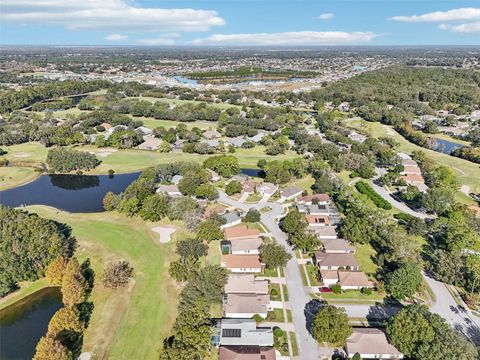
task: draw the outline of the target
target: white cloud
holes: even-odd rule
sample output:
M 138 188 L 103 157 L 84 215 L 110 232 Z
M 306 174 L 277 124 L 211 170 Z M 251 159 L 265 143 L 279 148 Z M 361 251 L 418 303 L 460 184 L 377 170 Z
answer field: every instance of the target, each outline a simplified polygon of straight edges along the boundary
M 317 18 L 317 19 L 322 20 L 328 20 L 334 18 L 334 13 L 322 13 L 324 14 L 320 14 Z
M 313 46 L 318 45 L 353 44 L 361 42 L 368 42 L 379 35 L 372 32 L 353 32 L 331 31 L 326 32 L 304 31 L 298 32 L 268 33 L 236 34 L 217 34 L 204 38 L 194 40 L 192 44 L 203 45 L 220 45 L 224 44 L 231 45 L 255 45 L 278 46 L 287 45 L 291 46 L 302 45 L 309 45 Z
M 473 33 L 480 32 L 480 21 L 477 22 L 474 22 L 455 25 L 447 24 L 441 24 L 440 23 L 439 28 L 443 30 L 450 30 L 454 32 L 461 33 Z
M 137 41 L 137 44 L 141 45 L 154 46 L 171 45 L 175 45 L 175 40 L 170 38 L 164 37 L 159 37 L 157 38 L 151 38 L 141 39 Z
M 182 31 L 189 32 L 210 30 L 213 26 L 220 26 L 225 24 L 225 20 L 218 15 L 215 10 L 175 9 L 145 8 L 137 6 L 129 0 L 2 0 L 2 10 L 0 14 L 0 19 L 4 22 L 31 24 L 45 24 L 62 26 L 71 29 L 92 29 L 99 30 L 120 29 L 124 31 Z
M 445 22 L 456 21 L 475 20 L 480 19 L 480 8 L 460 8 L 456 9 L 452 9 L 447 11 L 439 11 L 427 13 L 421 15 L 403 16 L 394 16 L 388 19 L 392 20 L 404 22 Z
M 117 34 L 111 34 L 107 36 L 104 39 L 108 41 L 124 41 L 128 40 L 128 36 L 127 35 Z

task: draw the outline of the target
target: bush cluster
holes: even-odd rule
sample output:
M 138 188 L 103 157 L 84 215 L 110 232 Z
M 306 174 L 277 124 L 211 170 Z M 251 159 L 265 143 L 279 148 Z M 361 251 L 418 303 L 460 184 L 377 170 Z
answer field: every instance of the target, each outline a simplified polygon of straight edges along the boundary
M 378 207 L 383 209 L 388 210 L 392 209 L 392 205 L 381 197 L 381 196 L 376 193 L 370 185 L 362 181 L 360 181 L 355 184 L 355 186 L 359 192 L 365 195 Z

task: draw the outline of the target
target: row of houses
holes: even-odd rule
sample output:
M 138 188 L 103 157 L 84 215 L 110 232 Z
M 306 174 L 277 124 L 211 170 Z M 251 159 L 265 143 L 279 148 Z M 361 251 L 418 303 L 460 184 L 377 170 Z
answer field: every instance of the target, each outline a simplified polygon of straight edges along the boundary
M 260 248 L 263 243 L 260 230 L 251 228 L 244 224 L 223 228 L 224 239 L 221 243 L 221 266 L 229 270 L 228 279 L 224 289 L 223 308 L 223 317 L 218 323 L 216 335 L 219 347 L 219 360 L 244 360 L 257 359 L 276 360 L 275 348 L 272 327 L 258 327 L 256 321 L 252 319 L 256 314 L 265 319 L 269 311 L 273 310 L 269 293 L 269 284 L 267 280 L 260 280 L 255 277 L 256 273 L 262 272 L 264 266 L 260 261 Z
M 402 160 L 402 164 L 404 168 L 400 175 L 403 180 L 409 185 L 417 187 L 420 192 L 426 192 L 428 189 L 427 185 L 426 185 L 420 168 L 417 163 L 406 154 L 399 154 Z

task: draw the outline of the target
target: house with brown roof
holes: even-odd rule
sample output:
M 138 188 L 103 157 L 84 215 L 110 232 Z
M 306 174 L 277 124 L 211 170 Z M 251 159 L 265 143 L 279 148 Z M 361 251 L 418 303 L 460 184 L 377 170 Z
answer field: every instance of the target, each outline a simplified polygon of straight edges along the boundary
M 330 286 L 335 284 L 338 283 L 338 272 L 335 270 L 320 270 L 320 274 L 322 279 L 323 285 L 326 286 L 330 287 Z
M 374 283 L 368 280 L 368 279 L 364 272 L 360 271 L 338 271 L 339 284 L 341 285 L 342 290 L 359 290 L 363 288 L 374 288 Z
M 254 238 L 246 239 L 237 239 L 229 240 L 230 246 L 230 253 L 233 254 L 243 255 L 252 254 L 259 254 L 259 249 L 264 242 L 258 237 Z
M 247 180 L 241 183 L 242 187 L 242 192 L 245 194 L 253 194 L 255 191 L 257 185 L 258 184 L 254 182 L 249 180 Z
M 320 227 L 314 226 L 309 226 L 308 229 L 314 231 L 318 238 L 322 240 L 325 239 L 337 239 L 337 237 L 336 226 L 327 225 L 325 226 Z
M 224 292 L 227 294 L 253 294 L 264 295 L 268 294 L 268 280 L 257 280 L 253 274 L 229 274 L 227 282 L 225 286 Z
M 263 270 L 263 266 L 260 262 L 259 255 L 239 255 L 230 254 L 226 255 L 221 255 L 221 266 L 234 273 L 259 273 Z
M 219 349 L 219 360 L 276 360 L 276 356 L 275 351 L 273 347 L 246 346 L 221 346 Z
M 344 239 L 321 239 L 322 245 L 323 243 L 323 248 L 325 253 L 349 253 L 354 254 L 355 252 L 355 248 L 351 243 Z
M 353 358 L 356 353 L 359 353 L 363 359 L 404 359 L 404 354 L 402 353 L 392 345 L 388 341 L 385 334 L 381 330 L 374 328 L 354 328 L 351 335 L 346 342 L 345 348 L 348 358 Z
M 415 165 L 404 165 L 404 169 L 402 173 L 407 174 L 421 174 L 421 171 L 419 167 Z
M 360 270 L 354 254 L 347 253 L 343 253 L 339 254 L 335 253 L 331 254 L 320 251 L 314 252 L 313 261 L 321 270 L 338 270 L 342 268 L 349 270 Z
M 309 226 L 312 227 L 316 227 L 330 225 L 330 221 L 328 216 L 324 215 L 316 215 L 306 214 L 305 217 Z
M 297 197 L 302 194 L 303 190 L 303 189 L 300 188 L 295 186 L 291 186 L 280 190 L 280 194 L 281 196 L 279 200 L 279 201 L 283 202 L 284 201 L 293 199 Z
M 309 195 L 298 197 L 296 200 L 297 204 L 310 205 L 315 204 L 322 205 L 326 205 L 330 204 L 330 198 L 328 194 L 312 194 L 314 195 Z
M 268 313 L 272 308 L 270 305 L 270 297 L 268 294 L 264 295 L 252 294 L 227 294 L 224 303 L 224 313 L 226 318 L 252 318 L 256 314 L 260 315 L 262 318 L 266 318 Z
M 243 224 L 241 225 L 227 228 L 223 229 L 224 235 L 225 240 L 246 239 L 260 237 L 260 233 L 261 234 L 259 230 L 255 228 L 250 228 L 246 225 Z

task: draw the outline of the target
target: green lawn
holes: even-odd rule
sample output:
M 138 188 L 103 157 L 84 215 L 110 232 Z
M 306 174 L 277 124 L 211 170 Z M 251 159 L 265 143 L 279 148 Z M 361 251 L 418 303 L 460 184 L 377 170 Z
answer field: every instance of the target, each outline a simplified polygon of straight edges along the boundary
M 280 285 L 275 283 L 270 283 L 269 286 L 270 300 L 275 301 L 282 301 L 280 291 Z M 272 290 L 274 290 L 273 292 L 277 294 L 272 294 Z
M 376 273 L 378 266 L 374 264 L 372 259 L 376 256 L 376 252 L 370 244 L 355 244 L 356 252 L 355 256 L 360 267 L 360 269 L 368 275 L 373 275 Z
M 163 98 L 149 97 L 142 96 L 138 97 L 131 97 L 127 99 L 136 99 L 145 100 L 153 102 L 162 101 L 160 102 L 165 102 L 170 104 L 181 105 L 189 103 L 194 103 L 198 104 L 203 103 L 203 101 L 187 100 L 173 99 Z M 220 103 L 206 102 L 207 105 L 216 107 L 222 109 L 226 109 L 234 107 L 241 108 L 241 106 L 222 103 Z
M 297 341 L 296 334 L 293 332 L 289 332 L 290 340 L 292 348 L 292 355 L 294 356 L 298 356 L 299 354 Z
M 317 267 L 311 263 L 308 263 L 305 265 L 310 282 L 311 286 L 319 286 L 318 275 L 318 267 Z
M 204 260 L 207 264 L 214 265 L 220 265 L 221 254 L 220 241 L 211 241 L 209 245 L 208 253 Z
M 50 286 L 44 277 L 36 281 L 30 282 L 23 282 L 19 284 L 19 289 L 12 293 L 0 299 L 0 310 L 1 310 L 32 294 L 42 289 Z
M 153 129 L 157 127 L 164 127 L 167 129 L 176 127 L 179 124 L 184 124 L 190 129 L 194 127 L 198 127 L 198 128 L 207 130 L 208 129 L 217 129 L 217 122 L 200 121 L 190 122 L 182 122 L 167 120 L 162 120 L 149 117 L 132 117 L 133 119 L 142 121 L 145 126 Z
M 0 167 L 0 190 L 4 190 L 6 189 L 15 187 L 32 181 L 38 177 L 41 174 L 33 168 L 29 167 Z
M 402 136 L 389 126 L 374 122 L 369 122 L 362 120 L 354 120 L 345 122 L 351 127 L 368 131 L 372 136 L 377 137 L 386 136 L 392 138 L 400 144 L 398 150 L 410 154 L 415 150 L 422 150 L 439 165 L 444 165 L 452 168 L 457 171 L 458 179 L 461 184 L 469 186 L 471 191 L 478 193 L 480 192 L 480 172 L 479 165 L 472 162 L 435 151 L 423 148 L 408 141 Z M 461 197 L 462 198 L 473 204 L 473 200 L 466 197 Z
M 305 190 L 310 194 L 312 193 L 311 186 L 316 182 L 310 174 L 307 175 L 299 179 L 295 179 L 290 182 L 289 185 L 296 186 Z
M 254 194 L 249 195 L 245 201 L 245 203 L 258 203 L 262 198 L 262 196 L 254 193 Z
M 289 296 L 287 286 L 284 284 L 282 284 L 282 288 L 283 292 L 284 301 L 289 301 Z
M 79 244 L 76 255 L 80 260 L 89 258 L 95 273 L 95 286 L 90 300 L 93 301 L 94 307 L 90 325 L 85 334 L 83 350 L 95 353 L 96 358 L 133 359 L 156 359 L 163 340 L 168 335 L 176 314 L 178 289 L 168 275 L 168 263 L 173 257 L 174 242 L 162 245 L 158 241 L 158 235 L 150 230 L 153 225 L 135 218 L 131 219 L 116 213 L 71 214 L 40 205 L 27 208 L 45 217 L 69 224 Z M 127 288 L 113 290 L 104 288 L 100 282 L 102 270 L 107 263 L 125 258 L 134 267 L 135 277 Z M 174 240 L 188 235 L 178 226 L 178 231 L 173 236 Z
M 365 295 L 360 292 L 360 290 L 346 290 L 340 294 L 328 293 L 322 293 L 321 295 L 325 300 L 330 301 L 340 300 L 365 301 L 379 301 L 383 300 L 384 296 L 383 294 L 380 294 L 374 291 L 369 295 Z
M 284 322 L 285 320 L 283 312 L 283 309 L 277 309 L 277 308 L 270 311 L 268 312 L 265 321 L 278 322 Z
M 48 149 L 38 142 L 30 142 L 28 143 L 20 144 L 1 147 L 8 152 L 3 157 L 9 160 L 12 165 L 21 166 L 37 166 L 41 163 L 46 161 Z

